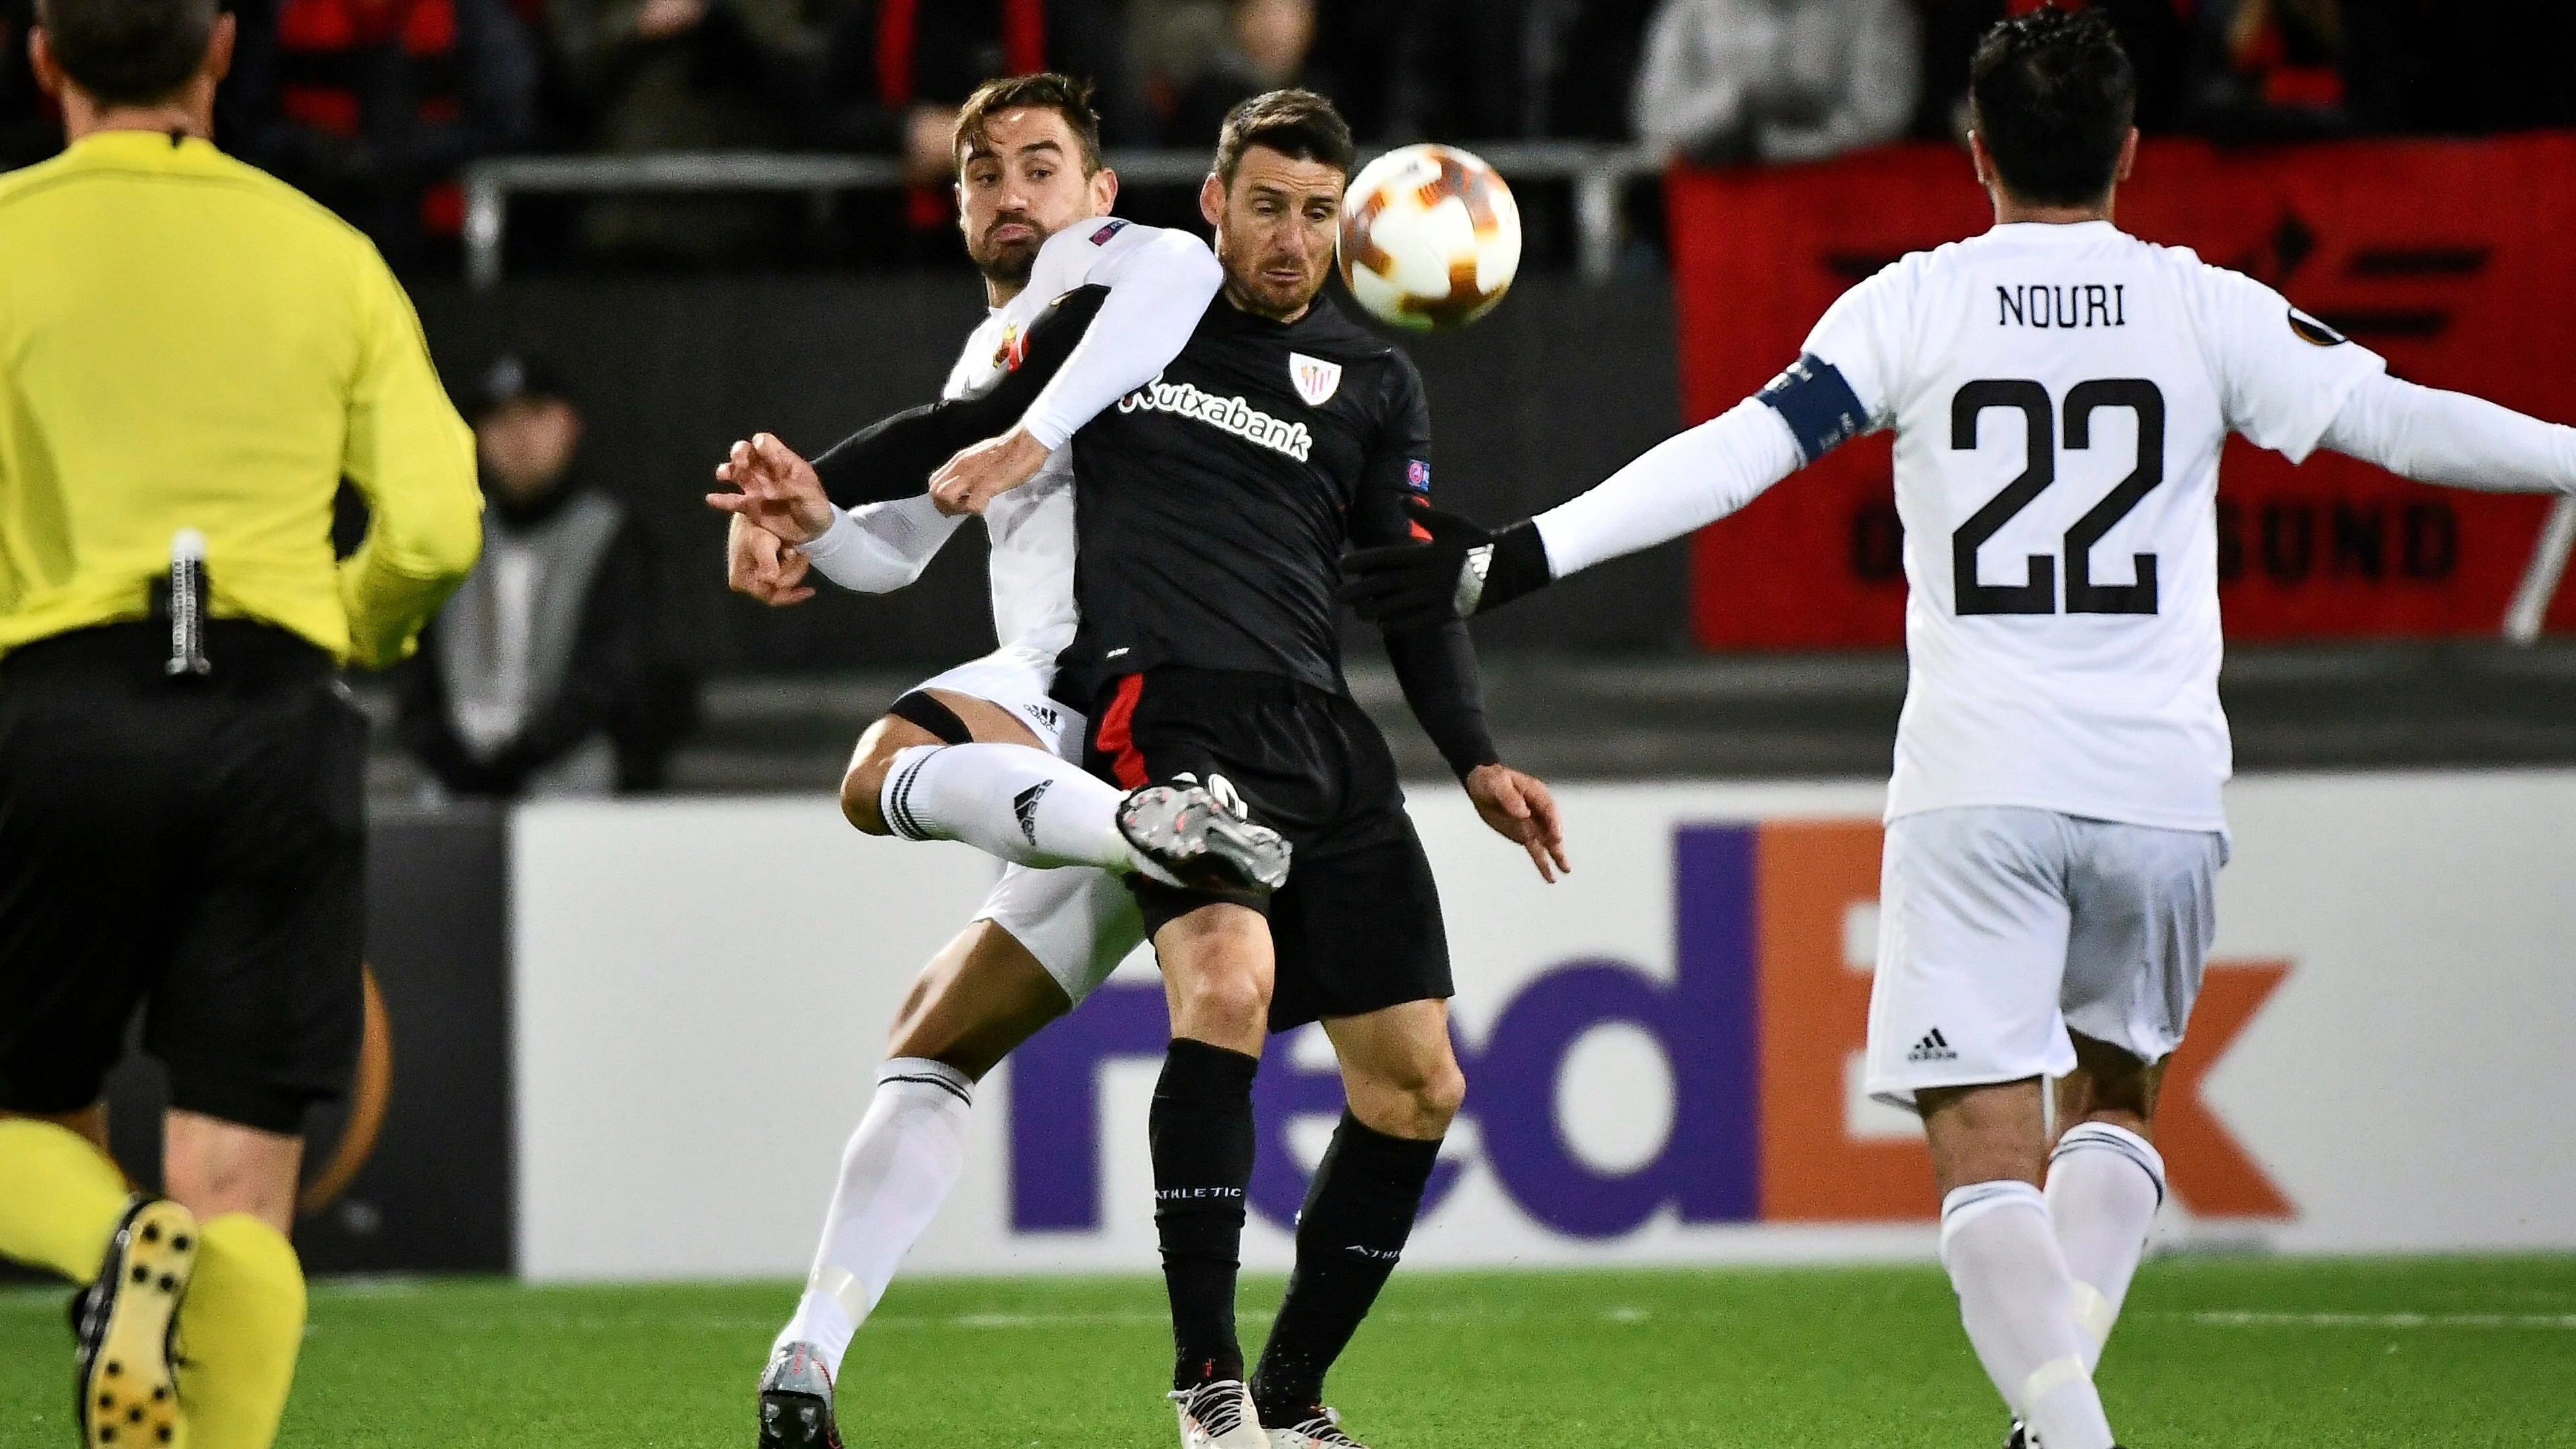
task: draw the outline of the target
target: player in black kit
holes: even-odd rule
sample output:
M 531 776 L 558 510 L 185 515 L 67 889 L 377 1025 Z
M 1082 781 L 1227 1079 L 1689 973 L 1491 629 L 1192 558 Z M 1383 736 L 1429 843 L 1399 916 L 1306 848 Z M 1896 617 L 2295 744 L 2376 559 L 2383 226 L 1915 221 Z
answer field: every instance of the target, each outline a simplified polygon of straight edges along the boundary
M 1232 797 L 1294 844 L 1289 881 L 1273 895 L 1135 883 L 1168 988 L 1173 1038 L 1151 1108 L 1158 1225 L 1176 1334 L 1175 1392 L 1184 1449 L 1356 1449 L 1322 1401 L 1323 1380 L 1401 1255 L 1433 1163 L 1465 1086 L 1448 1038 L 1449 961 L 1435 887 L 1382 736 L 1348 695 L 1339 657 L 1337 587 L 1344 548 L 1412 538 L 1406 503 L 1430 488 L 1428 403 L 1411 362 L 1322 299 L 1354 148 L 1347 125 L 1322 96 L 1287 90 L 1251 99 L 1229 117 L 1202 201 L 1227 281 L 1185 349 L 1158 378 L 1074 435 L 1080 632 L 1059 663 L 1057 698 L 1089 713 L 1088 763 L 1124 788 L 1191 782 Z M 1296 1271 L 1249 1388 L 1232 1309 L 1254 1140 L 1251 1088 L 1266 1033 L 1321 1020 L 1342 1064 L 1348 1106 L 1299 1216 Z M 1565 865 L 1557 813 L 1542 784 L 1501 764 L 1484 722 L 1472 648 L 1454 621 L 1385 638 L 1407 699 L 1493 829 L 1525 847 L 1547 879 Z M 948 450 L 1014 422 L 1098 309 L 1097 289 L 1078 289 L 1030 332 L 1024 364 L 992 394 L 917 410 L 853 438 L 815 464 L 837 504 L 920 477 Z M 1046 451 L 1015 430 L 957 454 L 931 480 L 944 506 L 970 512 L 1034 474 Z
M 1446 1035 L 1450 972 L 1436 892 L 1382 737 L 1345 691 L 1338 638 L 1337 567 L 1346 543 L 1393 543 L 1412 535 L 1405 500 L 1429 492 L 1428 403 L 1412 363 L 1321 298 L 1354 149 L 1346 125 L 1322 97 L 1292 90 L 1254 98 L 1229 117 L 1202 200 L 1228 280 L 1189 344 L 1158 380 L 1075 434 L 1080 631 L 1058 667 L 1057 697 L 1090 711 L 1089 765 L 1123 787 L 1191 780 L 1234 795 L 1295 846 L 1290 882 L 1272 897 L 1137 885 L 1171 998 L 1173 1039 L 1154 1101 L 1152 1143 L 1184 1445 L 1280 1445 L 1351 1445 L 1320 1405 L 1322 1380 L 1399 1256 L 1463 1082 Z M 1320 1018 L 1342 1058 L 1349 1106 L 1300 1217 L 1297 1271 L 1250 1391 L 1259 1422 L 1247 1425 L 1233 1320 L 1236 1257 L 1253 1154 L 1251 1088 L 1263 1034 Z M 1543 786 L 1500 765 L 1485 727 L 1470 645 L 1460 628 L 1389 634 L 1386 643 L 1409 700 L 1490 823 L 1528 847 L 1544 874 L 1562 863 L 1560 837 Z M 972 507 L 983 502 L 972 451 L 934 479 L 934 491 Z

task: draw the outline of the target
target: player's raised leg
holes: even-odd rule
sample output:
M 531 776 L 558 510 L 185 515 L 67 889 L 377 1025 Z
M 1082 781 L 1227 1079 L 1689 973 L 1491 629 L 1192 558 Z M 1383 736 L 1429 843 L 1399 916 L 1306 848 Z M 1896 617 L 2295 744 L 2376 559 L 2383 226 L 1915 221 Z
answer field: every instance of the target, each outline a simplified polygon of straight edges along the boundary
M 1446 1131 L 1463 1099 L 1466 1082 L 1450 1044 L 1446 1001 L 1422 1000 L 1323 1023 L 1340 1062 L 1348 1105 L 1317 1171 L 1297 1220 L 1297 1259 L 1285 1298 L 1252 1382 L 1255 1402 L 1274 1449 L 1357 1449 L 1324 1401 L 1324 1378 L 1358 1328 L 1403 1254 Z
M 1070 724 L 1077 739 L 1081 721 L 1033 689 L 996 688 L 992 693 L 1025 695 L 1016 706 L 934 685 L 905 694 L 862 738 L 845 775 L 841 798 L 845 816 L 862 832 L 918 840 L 959 840 L 1014 864 L 1042 868 L 1088 865 L 1120 875 L 1141 873 L 1163 882 L 1226 889 L 1273 890 L 1285 880 L 1289 853 L 1282 840 L 1201 788 L 1156 786 L 1132 796 L 1050 751 L 1049 742 Z M 996 671 L 987 659 L 950 672 L 959 676 Z M 1043 738 L 1018 716 L 1025 714 L 1046 733 Z M 1038 681 L 1045 675 L 1033 668 L 1018 672 Z
M 1184 1449 L 1268 1449 L 1248 1391 L 1235 1321 L 1235 1289 L 1255 1141 L 1252 1088 L 1266 1034 L 1275 963 L 1268 924 L 1257 910 L 1230 901 L 1200 904 L 1156 925 L 1153 938 L 1163 971 L 1173 1036 L 1151 1103 L 1149 1136 L 1156 1192 L 1155 1218 L 1174 1330 L 1173 1388 Z M 1142 890 L 1149 924 L 1157 922 L 1156 890 Z
M 1116 811 L 1124 793 L 1061 758 L 1006 705 L 935 684 L 907 693 L 862 735 L 844 776 L 840 797 L 844 816 L 859 830 L 870 835 L 959 840 L 1014 863 L 1044 867 L 1084 864 L 1129 872 L 1137 868 L 1134 853 L 1116 829 Z

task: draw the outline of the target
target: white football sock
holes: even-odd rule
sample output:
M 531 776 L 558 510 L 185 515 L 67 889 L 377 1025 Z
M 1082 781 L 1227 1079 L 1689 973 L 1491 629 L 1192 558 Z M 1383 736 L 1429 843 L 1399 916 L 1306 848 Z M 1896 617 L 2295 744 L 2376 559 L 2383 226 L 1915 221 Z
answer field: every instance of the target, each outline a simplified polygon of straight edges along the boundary
M 977 744 L 911 746 L 896 753 L 881 791 L 880 812 L 895 834 L 913 840 L 958 840 L 1010 862 L 1033 867 L 1094 866 L 1125 874 L 1139 868 L 1134 851 L 1116 826 L 1123 792 L 1055 755 L 1024 745 Z
M 2044 1192 L 2050 1217 L 2073 1287 L 2076 1316 L 2089 1341 L 2088 1368 L 2097 1366 L 2144 1250 L 2147 1233 L 2165 1194 L 2164 1166 L 2157 1150 L 2139 1135 L 2110 1123 L 2085 1122 L 2066 1131 L 2052 1155 Z
M 2009 1180 L 1966 1185 L 1944 1199 L 1940 1254 L 1959 1298 L 1963 1323 L 1982 1365 L 2010 1408 L 2048 1449 L 2112 1449 L 2114 1441 L 2086 1364 L 2084 1331 L 2075 1323 L 2070 1280 L 2039 1188 Z
M 809 1282 L 793 1317 L 778 1336 L 774 1348 L 801 1341 L 815 1345 L 836 1381 L 851 1337 L 884 1293 L 904 1255 L 923 1232 L 963 1171 L 965 1130 L 974 1083 L 962 1073 L 931 1059 L 897 1058 L 884 1062 L 871 1106 L 849 1140 Z

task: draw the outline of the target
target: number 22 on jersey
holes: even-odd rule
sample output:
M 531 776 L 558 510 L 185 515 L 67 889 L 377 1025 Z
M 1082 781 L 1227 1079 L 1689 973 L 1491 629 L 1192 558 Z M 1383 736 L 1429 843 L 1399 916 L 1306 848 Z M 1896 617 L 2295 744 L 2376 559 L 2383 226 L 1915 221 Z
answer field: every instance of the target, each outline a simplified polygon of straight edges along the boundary
M 2044 384 L 2026 379 L 1993 379 L 1968 382 L 1953 396 L 1950 448 L 1974 452 L 1983 418 L 1990 411 L 2020 412 L 2026 430 L 2028 463 L 2023 472 L 1968 518 L 1952 535 L 1953 584 L 1958 615 L 2059 613 L 2058 559 L 2044 554 L 2028 555 L 2022 583 L 1986 584 L 1979 579 L 1979 548 L 2058 480 L 2059 407 Z M 2094 414 L 2105 409 L 2128 409 L 2136 418 L 2137 457 L 2130 473 L 2070 527 L 2064 536 L 2064 612 L 2072 614 L 2153 614 L 2158 613 L 2157 556 L 2151 553 L 2133 554 L 2134 583 L 2102 584 L 2093 581 L 2093 546 L 2164 480 L 2166 407 L 2162 391 L 2150 380 L 2131 378 L 2086 381 L 2071 388 L 2063 402 L 2063 447 L 2089 450 Z

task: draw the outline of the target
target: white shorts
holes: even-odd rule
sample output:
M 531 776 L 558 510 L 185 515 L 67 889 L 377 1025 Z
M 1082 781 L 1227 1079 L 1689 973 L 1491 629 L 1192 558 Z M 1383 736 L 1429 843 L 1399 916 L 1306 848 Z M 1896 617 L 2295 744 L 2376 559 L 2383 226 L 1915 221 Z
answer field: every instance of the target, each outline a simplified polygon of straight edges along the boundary
M 1123 881 L 1097 868 L 1082 866 L 1042 869 L 1010 864 L 981 907 L 975 919 L 992 921 L 1027 948 L 1076 1007 L 1144 941 L 1143 922 L 1133 894 Z
M 1056 668 L 1055 655 L 1024 645 L 1006 645 L 990 653 L 917 684 L 914 691 L 945 691 L 987 700 L 1009 711 L 1036 734 L 1044 748 L 1079 764 L 1085 735 L 1085 716 L 1054 701 L 1049 693 Z
M 1035 868 L 1009 864 L 974 919 L 994 921 L 1028 950 L 1077 1006 L 1143 941 L 1143 924 L 1131 891 L 1115 877 L 1092 867 Z M 947 691 L 987 700 L 1018 716 L 1051 752 L 1080 765 L 1086 732 L 1085 716 L 1054 701 L 1049 694 L 1055 667 L 1054 655 L 1023 645 L 1009 645 L 920 683 L 915 689 Z
M 2064 1076 L 2076 1066 L 2070 1030 L 2152 1062 L 2166 1056 L 2181 1042 L 2215 930 L 2214 886 L 2227 853 L 2223 835 L 2099 821 L 2028 808 L 1962 807 L 1904 815 L 1888 825 L 1882 865 L 1879 943 L 1868 1027 L 1866 1087 L 1880 1101 L 1911 1108 L 1916 1090 Z

